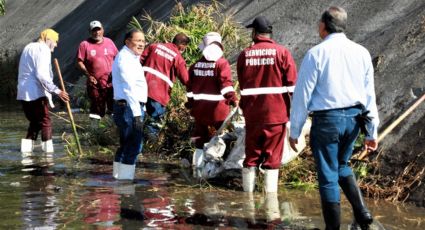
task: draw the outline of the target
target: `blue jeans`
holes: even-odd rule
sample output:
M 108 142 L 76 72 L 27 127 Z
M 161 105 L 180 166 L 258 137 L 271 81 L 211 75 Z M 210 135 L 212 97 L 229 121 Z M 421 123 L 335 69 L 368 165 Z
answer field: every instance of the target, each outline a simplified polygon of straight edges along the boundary
M 148 100 L 146 104 L 146 112 L 148 113 L 149 117 L 149 118 L 146 125 L 147 131 L 149 136 L 153 136 L 154 137 L 158 136 L 159 130 L 160 132 L 162 119 L 163 118 L 166 111 L 166 107 L 154 100 L 150 98 L 148 98 Z
M 359 134 L 360 129 L 355 117 L 362 112 L 359 106 L 347 108 L 313 112 L 312 126 L 310 136 L 310 143 L 318 172 L 319 188 L 322 201 L 327 202 L 340 202 L 340 195 L 338 182 L 339 178 L 353 175 L 353 172 L 348 163 L 352 155 L 354 144 Z
M 116 152 L 114 161 L 126 164 L 132 165 L 136 163 L 137 158 L 138 154 L 142 151 L 143 143 L 143 130 L 134 129 L 133 126 L 134 117 L 131 109 L 128 105 L 124 104 L 119 104 L 115 102 L 113 108 L 114 108 L 113 117 L 115 123 L 119 129 L 120 141 L 120 145 Z M 140 119 L 144 120 L 144 112 L 143 108 L 145 103 L 141 103 L 141 115 Z

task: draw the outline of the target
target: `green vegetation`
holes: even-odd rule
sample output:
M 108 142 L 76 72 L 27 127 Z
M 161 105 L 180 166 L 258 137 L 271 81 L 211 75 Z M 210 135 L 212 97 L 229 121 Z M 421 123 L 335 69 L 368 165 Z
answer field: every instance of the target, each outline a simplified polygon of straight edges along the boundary
M 223 39 L 223 43 L 225 52 L 225 57 L 229 58 L 231 56 L 239 53 L 242 48 L 246 47 L 249 43 L 249 31 L 245 29 L 240 25 L 234 21 L 232 16 L 222 13 L 222 6 L 216 0 L 209 4 L 197 4 L 185 9 L 181 3 L 177 3 L 171 14 L 169 22 L 166 23 L 157 21 L 147 14 L 142 17 L 141 20 L 146 32 L 146 38 L 149 43 L 162 42 L 171 42 L 175 35 L 181 31 L 191 37 L 191 42 L 187 48 L 183 55 L 188 65 L 192 64 L 202 56 L 197 46 L 201 43 L 204 34 L 213 31 L 220 33 Z M 137 28 L 142 29 L 141 25 L 135 17 L 129 24 L 129 28 Z
M 0 0 L 0 16 L 3 16 L 6 12 L 5 4 L 5 0 Z
M 314 161 L 313 157 L 311 153 L 310 149 L 307 149 L 296 158 L 292 161 L 285 165 L 281 167 L 280 172 L 280 180 L 285 182 L 286 187 L 307 190 L 309 190 L 317 188 L 317 179 Z
M 205 34 L 212 31 L 219 32 L 222 36 L 225 53 L 225 57 L 229 58 L 233 55 L 239 54 L 240 50 L 249 45 L 248 31 L 238 24 L 234 22 L 232 16 L 222 13 L 221 5 L 215 0 L 210 4 L 198 4 L 185 8 L 181 3 L 177 3 L 171 14 L 169 21 L 165 23 L 157 21 L 147 14 L 142 17 L 140 23 L 134 16 L 128 25 L 129 29 L 135 28 L 144 30 L 146 39 L 149 43 L 164 42 L 171 42 L 176 34 L 182 32 L 188 35 L 191 39 L 190 43 L 183 54 L 188 66 L 191 65 L 201 57 L 201 53 L 198 46 Z M 193 122 L 187 109 L 183 108 L 186 100 L 186 91 L 184 86 L 178 81 L 174 86 L 171 93 L 171 100 L 168 105 L 162 129 L 158 140 L 152 141 L 147 141 L 144 148 L 144 152 L 155 153 L 161 153 L 161 156 L 170 157 L 187 157 L 191 155 L 192 149 L 190 142 L 190 134 L 193 124 Z

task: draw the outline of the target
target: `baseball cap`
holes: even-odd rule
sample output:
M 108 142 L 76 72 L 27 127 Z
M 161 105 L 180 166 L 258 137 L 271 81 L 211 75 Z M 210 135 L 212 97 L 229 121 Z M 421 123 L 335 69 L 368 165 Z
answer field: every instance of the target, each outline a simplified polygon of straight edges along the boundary
M 269 20 L 263 16 L 257 16 L 252 23 L 246 26 L 246 28 L 254 28 L 257 32 L 262 33 L 271 33 L 272 31 L 272 26 Z
M 208 32 L 203 38 L 202 44 L 201 42 L 198 47 L 199 47 L 200 50 L 204 50 L 207 46 L 214 42 L 218 42 L 221 46 L 222 39 L 221 35 L 219 33 L 215 32 Z
M 95 28 L 102 28 L 102 24 L 98 21 L 93 21 L 91 22 L 90 22 L 89 26 L 90 30 L 93 30 Z

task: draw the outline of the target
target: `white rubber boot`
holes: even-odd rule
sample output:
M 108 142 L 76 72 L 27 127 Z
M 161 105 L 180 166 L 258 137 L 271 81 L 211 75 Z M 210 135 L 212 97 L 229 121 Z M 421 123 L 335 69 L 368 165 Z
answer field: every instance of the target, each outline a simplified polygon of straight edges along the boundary
M 256 172 L 256 168 L 254 167 L 250 167 L 248 168 L 242 168 L 243 189 L 246 192 L 253 192 L 255 187 Z
M 134 179 L 135 171 L 135 164 L 130 165 L 121 163 L 120 164 L 118 168 L 118 172 L 117 179 L 120 180 L 132 180 Z
M 120 162 L 115 162 L 114 160 L 113 165 L 113 170 L 112 174 L 115 179 L 118 179 L 119 172 L 119 168 L 121 164 Z
M 266 210 L 267 220 L 269 222 L 276 220 L 280 220 L 281 214 L 280 214 L 278 197 L 277 194 L 277 192 L 266 193 L 265 206 Z
M 34 164 L 33 153 L 31 152 L 22 152 L 22 159 L 21 161 L 22 165 L 27 166 L 33 166 Z
M 89 118 L 96 119 L 96 120 L 100 120 L 101 118 L 99 115 L 95 114 L 89 114 Z
M 48 153 L 53 153 L 54 151 L 53 144 L 52 140 L 48 140 L 44 142 L 43 141 L 41 145 L 42 147 L 42 151 Z
M 196 149 L 193 154 L 192 165 L 193 166 L 196 168 L 202 168 L 204 165 L 204 160 L 205 158 L 203 149 Z
M 90 122 L 90 126 L 92 129 L 96 129 L 99 128 L 99 125 L 101 117 L 99 115 L 95 114 L 89 114 Z
M 278 183 L 279 169 L 266 169 L 268 170 L 264 170 L 265 191 L 267 193 L 276 193 L 278 188 Z
M 27 153 L 32 152 L 34 147 L 33 142 L 33 140 L 31 139 L 21 139 L 21 153 Z

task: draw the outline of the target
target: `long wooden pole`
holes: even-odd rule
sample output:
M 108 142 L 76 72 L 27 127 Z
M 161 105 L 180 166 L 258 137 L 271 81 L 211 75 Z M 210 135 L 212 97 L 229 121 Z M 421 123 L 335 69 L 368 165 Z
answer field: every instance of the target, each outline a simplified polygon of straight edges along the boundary
M 67 110 L 71 123 L 77 145 L 78 151 L 80 155 L 80 157 L 83 153 L 79 140 L 78 134 L 76 128 L 76 127 L 72 113 L 69 101 L 66 102 Z M 62 91 L 66 92 L 66 91 L 61 73 L 58 61 L 55 57 L 54 62 L 56 69 L 61 85 Z
M 378 140 L 377 138 L 378 143 L 387 135 L 403 120 L 415 109 L 425 100 L 425 94 L 424 94 L 411 106 L 399 117 L 384 130 L 378 137 Z M 357 159 L 359 160 L 363 160 L 368 154 L 369 153 L 366 148 L 360 155 Z
M 50 114 L 58 118 L 59 119 L 60 119 L 68 123 L 71 123 L 71 121 L 67 119 L 65 119 L 65 118 L 50 111 L 49 110 L 49 114 Z M 80 128 L 79 129 L 85 130 L 85 128 L 81 126 L 80 126 L 77 124 L 75 124 L 76 128 Z

